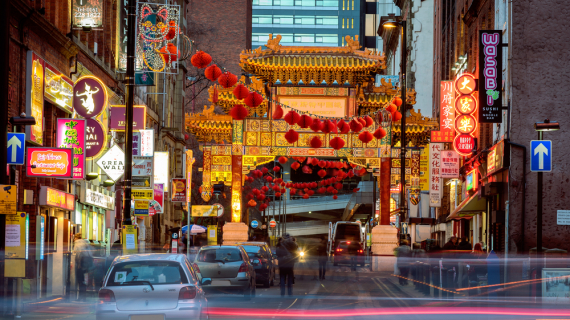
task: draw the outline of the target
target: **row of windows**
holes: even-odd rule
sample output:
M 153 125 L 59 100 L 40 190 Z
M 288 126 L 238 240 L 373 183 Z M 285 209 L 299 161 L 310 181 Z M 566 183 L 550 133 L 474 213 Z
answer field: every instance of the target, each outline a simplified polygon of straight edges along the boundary
M 252 15 L 252 24 L 286 24 L 293 25 L 291 24 L 312 25 L 338 25 L 338 16 L 318 16 L 278 15 Z
M 296 42 L 301 43 L 325 43 L 338 44 L 338 34 L 281 34 L 282 38 L 280 43 L 292 43 Z M 270 37 L 266 34 L 252 33 L 252 42 L 266 42 Z
M 253 6 L 291 6 L 320 7 L 338 7 L 339 0 L 253 0 Z

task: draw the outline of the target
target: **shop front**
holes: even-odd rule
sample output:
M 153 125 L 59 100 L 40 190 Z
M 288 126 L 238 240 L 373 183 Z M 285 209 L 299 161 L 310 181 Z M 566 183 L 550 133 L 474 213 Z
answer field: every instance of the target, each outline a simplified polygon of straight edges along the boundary
M 65 295 L 67 290 L 66 284 L 69 276 L 70 254 L 70 247 L 72 239 L 70 218 L 75 209 L 75 196 L 69 193 L 49 187 L 41 186 L 39 195 L 40 215 L 45 221 L 44 253 L 40 260 L 40 272 L 46 276 L 38 277 L 39 281 L 38 286 L 42 296 L 46 297 L 55 296 L 61 296 Z

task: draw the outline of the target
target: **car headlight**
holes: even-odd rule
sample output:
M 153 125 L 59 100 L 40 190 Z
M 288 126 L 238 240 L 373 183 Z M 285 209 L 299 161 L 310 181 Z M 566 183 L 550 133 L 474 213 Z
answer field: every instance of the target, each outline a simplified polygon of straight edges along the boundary
M 300 253 L 301 258 L 302 257 L 306 254 L 302 251 Z

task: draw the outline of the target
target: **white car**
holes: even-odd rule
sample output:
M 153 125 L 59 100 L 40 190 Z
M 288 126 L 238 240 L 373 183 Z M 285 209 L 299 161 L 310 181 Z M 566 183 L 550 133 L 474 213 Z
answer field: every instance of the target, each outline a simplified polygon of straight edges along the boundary
M 103 285 L 99 291 L 99 302 L 96 308 L 96 320 L 162 320 L 185 319 L 208 319 L 207 308 L 207 300 L 193 268 L 184 255 L 176 254 L 138 254 L 118 257 L 112 263 L 103 281 Z

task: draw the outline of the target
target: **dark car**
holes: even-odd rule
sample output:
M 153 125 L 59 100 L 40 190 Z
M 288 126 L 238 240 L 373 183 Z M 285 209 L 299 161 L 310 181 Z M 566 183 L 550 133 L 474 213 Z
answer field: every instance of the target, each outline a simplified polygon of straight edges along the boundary
M 351 264 L 351 257 L 356 257 L 356 263 L 361 266 L 364 266 L 365 260 L 364 252 L 362 243 L 353 241 L 338 241 L 338 243 L 334 250 L 333 261 L 333 265 L 336 266 L 339 264 Z
M 267 243 L 263 242 L 241 242 L 240 244 L 248 254 L 251 263 L 253 264 L 256 275 L 256 284 L 262 284 L 266 288 L 274 285 L 274 281 L 276 264 L 274 262 L 274 257 Z

